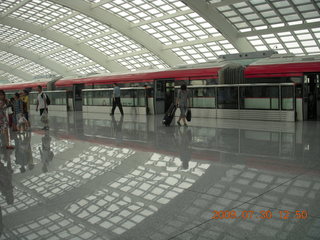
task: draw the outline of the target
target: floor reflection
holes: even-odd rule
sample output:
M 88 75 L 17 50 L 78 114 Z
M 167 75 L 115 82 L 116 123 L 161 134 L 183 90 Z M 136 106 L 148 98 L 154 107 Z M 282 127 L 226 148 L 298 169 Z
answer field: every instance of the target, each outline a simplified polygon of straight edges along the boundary
M 160 117 L 120 116 L 70 114 L 63 116 L 50 116 L 50 131 L 42 131 L 37 116 L 32 116 L 33 130 L 22 134 L 12 134 L 12 140 L 16 147 L 13 151 L 0 148 L 0 201 L 1 213 L 0 230 L 4 239 L 139 239 L 148 238 L 150 239 L 188 239 L 207 238 L 212 235 L 223 239 L 228 231 L 232 237 L 237 230 L 241 237 L 246 230 L 254 236 L 257 232 L 266 239 L 284 239 L 292 235 L 301 222 L 275 219 L 271 221 L 222 221 L 214 224 L 210 223 L 211 210 L 250 210 L 285 209 L 289 211 L 307 209 L 310 213 L 309 225 L 303 227 L 305 233 L 310 239 L 314 239 L 320 213 L 318 206 L 320 198 L 319 156 L 320 126 L 317 122 L 301 123 L 275 123 L 234 121 L 230 120 L 211 122 L 203 122 L 194 118 L 189 127 L 172 126 L 168 128 L 161 125 Z

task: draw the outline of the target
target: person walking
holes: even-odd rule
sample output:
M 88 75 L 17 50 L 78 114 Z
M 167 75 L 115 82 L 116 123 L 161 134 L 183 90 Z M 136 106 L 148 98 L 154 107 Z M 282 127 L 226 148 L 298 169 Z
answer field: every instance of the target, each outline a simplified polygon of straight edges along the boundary
M 5 144 L 7 149 L 11 149 L 15 148 L 11 145 L 10 144 L 9 125 L 7 114 L 7 108 L 10 107 L 9 101 L 6 99 L 5 92 L 2 90 L 0 90 L 0 130 L 2 135 L 3 133 L 5 140 Z
M 44 126 L 42 129 L 43 130 L 49 130 L 48 121 L 48 111 L 47 100 L 47 96 L 42 90 L 42 86 L 40 85 L 36 87 L 38 92 L 37 101 L 36 110 L 37 112 L 39 108 L 40 109 L 40 113 L 41 121 L 43 122 Z
M 23 90 L 20 94 L 21 95 L 21 99 L 23 102 L 23 109 L 24 115 L 27 121 L 27 122 L 26 126 L 28 130 L 30 127 L 29 115 L 30 107 L 29 100 L 29 96 L 28 96 L 29 94 L 27 90 Z
M 114 86 L 113 93 L 113 105 L 112 110 L 110 114 L 111 116 L 115 114 L 114 113 L 116 106 L 118 106 L 120 111 L 121 115 L 124 115 L 121 102 L 120 97 L 120 88 L 117 83 L 113 83 L 113 88 Z
M 183 120 L 184 124 L 184 126 L 188 126 L 186 122 L 186 114 L 190 105 L 190 98 L 189 93 L 185 84 L 182 84 L 181 87 L 180 91 L 178 93 L 176 105 L 180 108 L 180 114 L 179 118 L 177 122 L 178 125 L 181 126 L 181 122 L 180 124 L 181 119 Z

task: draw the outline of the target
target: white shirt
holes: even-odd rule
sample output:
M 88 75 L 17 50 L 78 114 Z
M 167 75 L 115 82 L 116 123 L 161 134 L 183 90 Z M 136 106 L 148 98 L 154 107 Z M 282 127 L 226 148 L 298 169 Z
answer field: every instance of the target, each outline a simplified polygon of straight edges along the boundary
M 38 103 L 38 105 L 39 109 L 43 109 L 47 107 L 45 106 L 47 106 L 45 100 L 46 102 L 46 94 L 42 92 L 40 93 L 39 93 L 37 97 Z M 43 97 L 41 96 L 43 93 Z

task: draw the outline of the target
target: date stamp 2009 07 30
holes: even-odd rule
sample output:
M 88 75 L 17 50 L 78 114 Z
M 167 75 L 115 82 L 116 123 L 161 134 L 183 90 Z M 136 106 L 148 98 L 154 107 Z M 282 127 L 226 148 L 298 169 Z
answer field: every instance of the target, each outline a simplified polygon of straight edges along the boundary
M 269 211 L 271 210 L 261 211 L 238 211 L 232 210 L 230 211 L 211 211 L 214 215 L 210 218 L 213 219 L 250 219 L 254 218 L 259 219 L 272 219 L 273 217 L 277 217 L 280 219 L 307 219 L 308 217 L 308 212 L 305 210 L 298 210 L 294 212 L 291 212 L 286 210 L 282 210 L 274 212 Z

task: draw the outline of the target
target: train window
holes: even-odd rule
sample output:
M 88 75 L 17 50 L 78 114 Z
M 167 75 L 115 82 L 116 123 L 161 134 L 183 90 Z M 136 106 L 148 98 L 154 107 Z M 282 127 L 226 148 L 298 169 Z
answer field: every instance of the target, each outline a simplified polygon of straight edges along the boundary
M 112 88 L 112 84 L 95 84 L 94 87 L 95 89 L 108 88 Z
M 290 77 L 264 77 L 259 78 L 246 78 L 245 81 L 247 83 L 278 83 L 276 84 L 281 83 L 290 83 L 291 81 Z
M 294 89 L 293 86 L 281 86 L 281 105 L 283 110 L 293 110 L 294 97 L 293 99 L 294 94 L 293 89 Z
M 200 88 L 195 88 L 189 89 L 189 90 L 191 94 L 191 107 L 198 108 L 216 108 L 216 103 L 215 88 L 210 88 L 198 87 Z
M 174 84 L 176 85 L 174 86 L 180 86 L 184 84 L 186 84 L 188 86 L 190 82 L 189 80 L 175 80 Z
M 190 80 L 190 85 L 206 85 L 206 80 Z
M 218 108 L 221 109 L 238 109 L 238 87 L 219 87 L 218 90 Z
M 275 110 L 279 109 L 279 90 L 278 86 L 250 86 L 246 87 L 241 87 L 240 90 L 240 108 L 243 109 L 267 109 L 271 110 L 271 109 Z
M 204 79 L 199 79 L 193 78 L 193 79 L 189 81 L 190 85 L 196 86 L 197 85 L 210 85 L 217 84 L 217 79 L 210 78 Z

